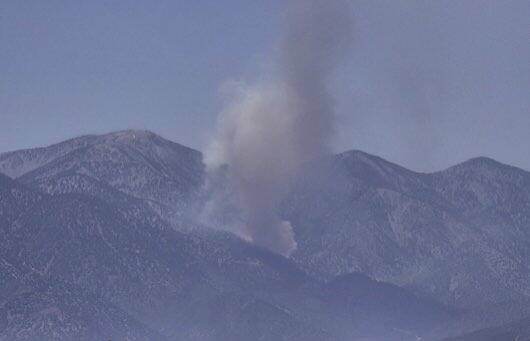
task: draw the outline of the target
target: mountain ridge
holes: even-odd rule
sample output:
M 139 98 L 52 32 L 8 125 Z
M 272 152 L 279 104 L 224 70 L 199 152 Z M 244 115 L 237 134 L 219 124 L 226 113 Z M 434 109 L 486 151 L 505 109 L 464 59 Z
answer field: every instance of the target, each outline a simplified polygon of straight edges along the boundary
M 2 152 L 0 154 L 0 173 L 16 178 L 23 174 L 17 173 L 13 174 L 6 170 L 6 159 L 16 154 L 21 154 L 33 151 L 42 152 L 48 149 L 53 149 L 69 145 L 79 146 L 80 147 L 95 142 L 100 143 L 112 141 L 117 142 L 126 142 L 130 143 L 136 140 L 145 140 L 154 139 L 165 143 L 169 143 L 194 153 L 202 154 L 202 152 L 182 144 L 167 139 L 150 130 L 138 129 L 126 129 L 99 134 L 86 134 L 68 139 L 41 147 L 31 147 Z M 473 157 L 446 167 L 442 169 L 426 172 L 415 171 L 371 153 L 356 149 L 350 149 L 332 154 L 339 157 L 350 155 L 355 155 L 369 159 L 376 162 L 382 162 L 386 165 L 420 175 L 430 175 L 447 171 L 456 167 L 469 166 L 473 166 L 486 163 L 493 166 L 503 166 L 529 173 L 530 171 L 523 168 L 504 163 L 487 156 L 479 156 Z M 22 173 L 28 173 L 27 169 Z M 35 167 L 36 168 L 42 166 L 42 164 Z
M 278 327 L 270 336 L 275 341 L 284 330 L 297 333 L 321 318 L 326 326 L 313 331 L 319 340 L 334 328 L 350 333 L 351 314 L 359 315 L 358 307 L 374 305 L 372 322 L 383 317 L 374 302 L 351 301 L 346 290 L 339 299 L 341 305 L 330 302 L 313 292 L 324 282 L 333 287 L 334 279 L 349 278 L 359 291 L 365 285 L 406 297 L 410 293 L 425 302 L 432 302 L 464 313 L 461 323 L 447 322 L 444 329 L 459 333 L 515 320 L 519 316 L 530 316 L 530 306 L 525 299 L 530 297 L 530 270 L 524 261 L 530 259 L 530 172 L 483 157 L 474 158 L 437 172 L 427 173 L 415 172 L 373 155 L 354 150 L 326 157 L 304 166 L 279 210 L 280 215 L 294 226 L 298 248 L 288 261 L 223 232 L 205 229 L 194 219 L 203 196 L 204 167 L 201 153 L 162 138 L 148 131 L 127 130 L 108 134 L 84 136 L 46 147 L 0 154 L 0 184 L 11 184 L 0 199 L 0 225 L 14 230 L 3 236 L 7 251 L 28 256 L 27 262 L 44 274 L 59 270 L 48 253 L 31 256 L 39 249 L 56 250 L 54 241 L 32 237 L 32 231 L 40 231 L 44 223 L 65 238 L 71 238 L 87 255 L 92 252 L 81 240 L 89 238 L 101 251 L 89 273 L 79 272 L 83 257 L 70 257 L 77 265 L 70 265 L 74 278 L 59 272 L 71 284 L 86 276 L 86 284 L 81 290 L 106 286 L 111 289 L 105 299 L 114 298 L 110 304 L 124 304 L 126 296 L 118 290 L 130 275 L 141 294 L 155 302 L 177 300 L 190 309 L 197 320 L 172 305 L 168 305 L 168 316 L 178 316 L 189 322 L 178 325 L 197 337 L 206 329 L 211 338 L 230 335 L 247 341 L 253 330 L 251 325 L 240 334 L 223 326 L 231 317 L 241 322 L 245 315 L 237 306 L 228 305 L 229 312 L 210 305 L 210 301 L 247 305 L 250 315 L 271 318 L 277 313 L 290 322 L 274 320 Z M 164 258 L 167 251 L 196 272 L 183 272 L 183 285 L 190 290 L 189 297 L 167 291 L 173 281 L 165 272 L 163 263 L 172 264 L 169 271 L 178 279 L 179 267 Z M 156 331 L 167 329 L 172 319 L 161 321 L 160 313 L 134 305 L 117 307 L 143 321 L 148 316 L 147 326 Z M 309 302 L 316 302 L 337 314 L 336 320 L 314 314 L 315 308 Z M 213 309 L 227 315 L 223 323 L 216 324 L 212 316 L 204 316 L 204 310 Z M 118 284 L 106 283 L 108 268 L 113 269 Z M 390 330 L 380 335 L 384 340 L 396 337 Z M 144 282 L 155 286 L 154 292 L 146 294 Z M 415 319 L 414 311 L 394 310 L 394 314 L 409 314 Z M 437 311 L 436 305 L 423 303 L 416 305 Z M 391 315 L 387 317 L 396 326 L 403 321 Z M 61 250 L 73 255 L 79 251 L 66 246 Z M 140 269 L 150 269 L 152 276 L 140 276 Z M 355 280 L 354 273 L 360 273 L 371 280 Z M 122 266 L 107 262 L 118 255 Z M 168 287 L 155 285 L 154 277 L 160 278 Z M 116 256 L 104 258 L 108 252 L 116 247 Z M 379 329 L 370 324 L 364 330 L 371 333 Z M 181 251 L 174 250 L 169 241 L 174 241 Z M 25 204 L 11 207 L 13 199 Z M 215 329 L 205 328 L 207 323 L 215 323 Z M 5 169 L 16 176 L 1 175 Z M 128 262 L 125 254 L 140 263 Z M 40 239 L 44 246 L 35 247 Z

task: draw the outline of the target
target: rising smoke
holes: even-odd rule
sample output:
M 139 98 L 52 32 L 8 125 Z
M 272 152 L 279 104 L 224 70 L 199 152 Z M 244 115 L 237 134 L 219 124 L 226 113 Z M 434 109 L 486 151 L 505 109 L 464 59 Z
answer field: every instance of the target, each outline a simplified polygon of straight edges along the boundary
M 278 216 L 277 209 L 301 165 L 328 152 L 328 145 L 334 130 L 334 117 L 333 102 L 327 90 L 327 84 L 337 64 L 351 43 L 351 13 L 347 0 L 291 0 L 285 18 L 285 31 L 279 45 L 279 53 L 273 76 L 268 81 L 250 86 L 239 86 L 233 100 L 221 114 L 217 136 L 204 156 L 208 171 L 208 185 L 211 196 L 203 214 L 210 219 L 215 216 L 215 224 L 239 234 L 259 245 L 287 256 L 297 247 L 291 224 Z

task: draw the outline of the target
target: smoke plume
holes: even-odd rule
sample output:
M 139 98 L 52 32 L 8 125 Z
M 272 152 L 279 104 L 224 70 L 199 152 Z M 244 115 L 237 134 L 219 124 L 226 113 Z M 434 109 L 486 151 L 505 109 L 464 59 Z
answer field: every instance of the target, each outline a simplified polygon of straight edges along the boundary
M 273 75 L 268 80 L 251 86 L 237 85 L 233 100 L 221 114 L 217 134 L 204 159 L 209 173 L 208 184 L 211 196 L 204 213 L 209 217 L 215 216 L 216 224 L 239 234 L 259 245 L 287 256 L 297 247 L 291 224 L 278 216 L 277 209 L 301 165 L 328 152 L 329 142 L 334 130 L 334 118 L 333 101 L 327 90 L 327 83 L 340 59 L 346 51 L 351 41 L 351 13 L 347 0 L 291 0 L 285 18 L 285 30 L 281 39 Z

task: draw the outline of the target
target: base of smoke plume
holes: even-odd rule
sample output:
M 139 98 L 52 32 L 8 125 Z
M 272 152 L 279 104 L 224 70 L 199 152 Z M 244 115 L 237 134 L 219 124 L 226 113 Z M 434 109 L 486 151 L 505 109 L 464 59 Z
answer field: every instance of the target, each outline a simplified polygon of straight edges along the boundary
M 238 192 L 230 183 L 230 174 L 228 170 L 229 166 L 224 165 L 208 173 L 207 179 L 202 191 L 202 201 L 203 203 L 199 209 L 198 217 L 200 224 L 215 229 L 229 232 L 234 234 L 246 241 L 268 249 L 283 256 L 288 257 L 296 250 L 297 245 L 293 228 L 290 222 L 279 219 L 275 214 L 270 214 L 272 220 L 265 226 L 255 226 L 259 223 L 252 223 L 247 215 L 247 211 L 242 203 Z
M 251 223 L 247 223 L 246 227 L 252 234 L 252 242 L 257 245 L 268 249 L 283 256 L 288 257 L 296 250 L 297 246 L 295 239 L 295 235 L 292 226 L 290 222 L 278 219 L 278 220 L 273 221 L 267 226 L 256 226 Z

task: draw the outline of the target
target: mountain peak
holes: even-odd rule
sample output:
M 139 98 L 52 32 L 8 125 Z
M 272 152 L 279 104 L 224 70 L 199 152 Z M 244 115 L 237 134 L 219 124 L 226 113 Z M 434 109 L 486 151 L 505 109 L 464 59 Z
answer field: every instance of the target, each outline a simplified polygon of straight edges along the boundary
M 350 150 L 338 154 L 338 158 L 342 160 L 347 160 L 364 163 L 373 167 L 391 169 L 395 171 L 417 173 L 397 164 L 389 161 L 378 156 L 359 150 Z
M 125 130 L 113 132 L 103 135 L 106 137 L 114 138 L 121 139 L 119 138 L 128 139 L 148 139 L 156 137 L 159 137 L 156 134 L 148 130 L 127 129 L 129 130 Z
M 491 158 L 483 156 L 478 156 L 480 157 L 475 157 L 461 163 L 460 165 L 463 166 L 473 167 L 482 166 L 507 166 Z
M 154 167 L 155 164 L 166 163 L 168 168 L 174 168 L 180 165 L 184 166 L 190 159 L 194 165 L 200 163 L 201 157 L 200 152 L 174 142 L 167 140 L 148 130 L 134 130 L 130 129 L 102 134 L 90 134 L 71 139 L 45 147 L 21 150 L 0 154 L 0 172 L 14 178 L 18 178 L 46 165 L 50 165 L 55 161 L 70 155 L 71 165 L 81 165 L 81 159 L 96 160 L 116 161 L 119 155 L 126 159 L 133 158 L 149 167 Z
M 506 174 L 515 172 L 516 174 L 521 172 L 526 173 L 528 172 L 515 166 L 508 165 L 488 157 L 482 156 L 473 158 L 450 167 L 444 170 L 434 173 L 463 173 L 490 172 L 497 172 L 502 171 Z
M 97 136 L 97 140 L 101 142 L 119 143 L 132 144 L 140 142 L 149 142 L 163 138 L 154 133 L 150 131 L 146 130 L 140 130 L 128 129 L 130 130 L 125 130 L 113 132 Z

